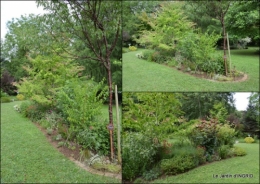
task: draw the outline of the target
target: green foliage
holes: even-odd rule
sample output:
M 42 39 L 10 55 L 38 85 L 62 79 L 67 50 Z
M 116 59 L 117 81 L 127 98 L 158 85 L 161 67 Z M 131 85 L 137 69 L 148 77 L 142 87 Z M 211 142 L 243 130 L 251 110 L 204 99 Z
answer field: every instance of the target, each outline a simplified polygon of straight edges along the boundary
M 123 111 L 123 132 L 130 131 L 136 131 L 156 133 L 157 137 L 161 140 L 163 137 L 172 132 L 175 132 L 177 129 L 174 123 L 178 121 L 178 117 L 183 113 L 180 110 L 180 104 L 175 94 L 171 93 L 125 93 L 123 97 L 123 105 L 124 103 Z
M 86 149 L 98 152 L 100 154 L 105 155 L 109 155 L 110 149 L 110 141 L 109 136 L 110 138 L 109 132 L 106 127 L 107 123 L 108 122 L 96 122 L 86 129 L 82 131 L 79 131 L 76 136 L 76 141 L 85 149 Z M 114 143 L 114 148 L 116 148 L 117 138 L 114 134 L 113 139 Z M 116 132 L 116 129 L 114 129 L 114 132 Z
M 42 119 L 45 115 L 45 113 L 48 108 L 47 106 L 44 106 L 40 104 L 30 101 L 24 101 L 20 106 L 20 110 L 23 116 L 26 117 L 27 117 L 33 121 L 36 121 Z
M 143 59 L 150 61 L 152 61 L 152 57 L 153 51 L 145 50 L 143 53 Z
M 166 173 L 167 174 L 177 174 L 185 172 L 191 169 L 196 167 L 198 164 L 198 160 L 193 158 L 195 157 L 189 154 L 185 154 L 185 152 L 182 153 L 184 154 L 181 154 L 177 155 L 170 159 L 164 159 L 162 160 L 160 165 L 162 172 Z
M 156 179 L 161 175 L 161 171 L 159 167 L 157 166 L 154 167 L 150 170 L 149 171 L 145 171 L 142 175 L 142 176 L 146 181 L 150 181 Z
M 183 14 L 182 10 L 172 2 L 165 2 L 161 3 L 161 7 L 157 13 L 152 15 L 153 16 L 149 16 L 144 11 L 139 17 L 144 23 L 150 27 L 150 29 L 142 30 L 140 36 L 136 41 L 142 45 L 147 45 L 153 49 L 159 52 L 164 56 L 175 56 L 175 41 L 180 40 L 186 36 L 186 33 L 190 31 L 194 24 L 191 22 L 189 22 Z
M 16 83 L 16 85 L 21 93 L 30 98 L 34 101 L 40 104 L 45 105 L 55 105 L 54 97 L 56 92 L 55 90 L 64 85 L 66 81 L 71 79 L 77 77 L 78 72 L 83 69 L 74 64 L 70 60 L 66 60 L 61 56 L 56 55 L 48 56 L 43 56 L 39 55 L 34 59 L 30 59 L 32 67 L 25 67 L 25 68 L 29 74 L 29 77 L 23 78 L 22 82 Z
M 222 125 L 219 125 L 218 128 L 217 136 L 219 145 L 228 145 L 229 147 L 233 147 L 234 142 L 235 140 L 234 141 L 236 134 L 236 133 L 235 129 L 231 128 L 230 125 L 226 124 Z
M 131 51 L 136 51 L 137 49 L 137 47 L 133 46 L 129 46 L 128 50 L 129 49 Z
M 234 146 L 234 148 L 231 148 L 234 153 L 234 155 L 239 156 L 243 156 L 247 154 L 245 150 L 246 149 L 242 149 L 244 148 Z
M 124 164 L 123 163 L 122 170 L 122 176 L 124 180 L 132 180 L 140 175 L 145 171 L 151 167 L 154 162 L 154 157 L 157 153 L 157 151 L 159 144 L 155 144 L 151 135 L 146 135 L 139 133 L 129 133 L 123 137 L 122 150 L 122 160 Z
M 230 150 L 230 146 L 228 145 L 221 145 L 218 150 L 219 155 L 221 159 L 226 159 L 229 155 Z
M 255 140 L 251 137 L 247 137 L 243 140 L 247 143 L 253 143 Z
M 179 42 L 177 46 L 177 51 L 187 60 L 195 64 L 196 65 L 195 70 L 207 71 L 211 71 L 212 69 L 208 69 L 207 66 L 212 67 L 212 65 L 211 64 L 216 65 L 213 69 L 213 70 L 217 71 L 217 67 L 216 62 L 212 59 L 212 55 L 216 52 L 215 47 L 217 41 L 220 37 L 219 35 L 211 34 L 207 33 L 207 32 L 203 34 L 201 33 L 194 33 L 190 32 L 192 33 L 187 34 L 187 36 L 181 40 Z M 207 63 L 210 62 L 210 64 L 206 64 L 204 63 Z
M 20 101 L 21 101 L 25 99 L 24 95 L 20 94 L 19 94 L 15 97 Z
M 11 99 L 8 97 L 1 97 L 1 103 L 7 103 L 11 102 Z
M 218 124 L 217 120 L 213 119 L 211 119 L 208 121 L 202 120 L 200 124 L 196 125 L 194 129 L 192 130 L 188 136 L 191 142 L 196 146 L 202 146 L 206 148 L 206 152 L 210 154 L 210 155 L 214 154 L 218 146 L 217 131 L 217 124 Z
M 223 102 L 219 102 L 215 104 L 214 103 L 213 109 L 210 110 L 210 116 L 213 118 L 218 119 L 219 123 L 222 123 L 223 124 L 227 122 L 226 120 L 228 112 Z
M 100 111 L 102 103 L 106 96 L 106 88 L 102 89 L 103 85 L 102 83 L 97 84 L 92 81 L 81 81 L 76 79 L 74 80 L 66 81 L 65 85 L 57 91 L 57 97 L 56 95 L 57 105 L 57 109 L 61 111 L 63 116 L 69 121 L 70 125 L 75 127 L 79 130 L 84 130 L 88 128 L 91 124 L 91 122 L 96 122 L 96 116 L 100 115 Z M 96 96 L 99 90 L 101 90 L 98 96 Z

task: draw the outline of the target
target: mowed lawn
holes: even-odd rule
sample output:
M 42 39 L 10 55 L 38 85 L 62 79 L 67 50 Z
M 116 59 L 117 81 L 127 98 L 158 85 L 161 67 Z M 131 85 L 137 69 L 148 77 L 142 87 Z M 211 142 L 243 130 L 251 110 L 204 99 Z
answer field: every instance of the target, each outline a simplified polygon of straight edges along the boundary
M 27 119 L 22 117 L 18 112 L 14 111 L 13 106 L 22 102 L 12 102 L 10 103 L 5 103 L 1 104 L 1 183 L 121 183 L 121 181 L 113 178 L 92 174 L 79 167 L 54 148 L 47 140 L 41 131 L 32 123 Z
M 245 73 L 248 75 L 248 79 L 243 82 L 224 82 L 210 81 L 205 79 L 201 79 L 184 73 L 173 68 L 158 64 L 154 62 L 149 62 L 145 60 L 139 59 L 135 56 L 142 51 L 142 48 L 136 51 L 125 53 L 123 55 L 123 64 L 122 68 L 123 72 L 123 91 L 183 91 L 181 92 L 188 91 L 217 91 L 221 92 L 228 91 L 259 91 L 259 55 L 255 53 L 257 47 L 253 47 L 243 50 L 231 50 L 232 66 L 236 66 L 236 69 Z
M 185 173 L 173 176 L 169 176 L 164 178 L 153 181 L 153 183 L 259 183 L 259 144 L 257 143 L 250 144 L 244 143 L 239 143 L 235 145 L 242 148 L 246 149 L 247 155 L 240 157 L 235 157 L 211 163 L 206 165 L 200 166 Z M 221 178 L 221 174 L 230 175 L 227 177 Z M 247 174 L 251 177 L 243 177 L 242 173 L 243 174 Z M 241 174 L 239 178 L 238 174 Z M 237 174 L 237 177 L 234 176 Z M 215 176 L 218 175 L 218 177 Z

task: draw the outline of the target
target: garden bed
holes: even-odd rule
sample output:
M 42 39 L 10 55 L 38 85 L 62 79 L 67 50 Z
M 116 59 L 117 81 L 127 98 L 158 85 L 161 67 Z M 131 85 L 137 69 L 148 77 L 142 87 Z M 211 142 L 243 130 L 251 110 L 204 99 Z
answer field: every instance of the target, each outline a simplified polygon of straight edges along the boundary
M 37 123 L 34 123 L 37 128 L 44 134 L 46 138 L 52 146 L 60 152 L 69 159 L 82 168 L 89 172 L 93 174 L 97 174 L 99 175 L 106 176 L 118 179 L 121 179 L 121 166 L 117 164 L 118 165 L 112 164 L 110 162 L 108 157 L 106 163 L 99 164 L 98 168 L 95 164 L 89 166 L 84 162 L 81 161 L 85 159 L 83 159 L 80 152 L 81 148 L 82 147 L 72 141 L 68 141 L 67 144 L 69 146 L 61 146 L 59 143 L 66 140 L 61 139 L 56 141 L 55 137 L 57 137 L 58 133 L 59 135 L 58 130 L 54 130 L 51 134 Z
M 236 70 L 236 74 L 233 74 L 226 76 L 218 74 L 210 74 L 205 72 L 197 71 L 192 71 L 188 68 L 183 66 L 181 67 L 173 67 L 166 64 L 165 65 L 167 66 L 178 70 L 186 74 L 188 74 L 195 77 L 205 79 L 212 81 L 223 82 L 242 82 L 247 80 L 248 78 L 247 74 L 237 71 Z

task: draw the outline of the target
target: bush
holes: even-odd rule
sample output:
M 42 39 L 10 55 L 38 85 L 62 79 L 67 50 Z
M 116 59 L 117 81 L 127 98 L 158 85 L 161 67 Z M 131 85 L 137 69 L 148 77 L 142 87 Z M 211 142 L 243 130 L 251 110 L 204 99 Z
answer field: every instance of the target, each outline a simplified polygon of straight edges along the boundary
M 129 50 L 132 51 L 136 51 L 137 49 L 137 47 L 133 46 L 129 46 Z
M 214 119 L 210 119 L 209 121 L 203 120 L 202 119 L 201 123 L 196 125 L 194 129 L 191 129 L 193 130 L 189 132 L 188 137 L 195 147 L 200 146 L 201 146 L 206 148 L 206 152 L 210 154 L 211 156 L 215 152 L 218 146 L 217 133 L 217 126 L 218 122 Z
M 242 148 L 234 146 L 234 148 L 231 148 L 235 156 L 243 156 L 247 154 L 245 150 Z
M 67 81 L 64 87 L 60 89 L 57 93 L 57 109 L 61 112 L 63 117 L 69 121 L 69 127 L 73 127 L 79 131 L 85 130 L 90 127 L 91 122 L 95 122 L 97 118 L 101 113 L 102 102 L 106 99 L 106 88 L 101 89 L 103 87 L 102 83 L 97 84 L 92 81 L 81 81 L 76 79 L 74 80 Z M 96 94 L 101 90 L 98 96 Z
M 20 101 L 21 101 L 25 99 L 24 95 L 20 94 L 19 94 L 15 97 Z
M 23 116 L 26 117 L 27 117 L 33 121 L 36 121 L 42 119 L 45 115 L 46 109 L 49 107 L 42 106 L 36 103 L 29 101 L 24 101 L 26 102 L 22 102 L 22 104 L 20 106 L 20 110 Z
M 196 167 L 198 165 L 198 161 L 192 155 L 186 154 L 183 154 L 179 155 L 175 155 L 173 158 L 169 159 L 163 159 L 161 162 L 160 166 L 163 173 L 170 174 L 177 174 L 182 173 Z
M 161 171 L 159 167 L 155 167 L 151 169 L 152 170 L 146 171 L 144 172 L 142 176 L 146 181 L 150 181 L 156 179 L 161 175 Z
M 1 97 L 1 103 L 7 103 L 11 102 L 10 98 L 8 97 Z
M 200 146 L 198 146 L 197 149 L 197 153 L 199 164 L 200 165 L 206 163 L 206 155 L 205 157 L 206 149 L 204 147 Z
M 131 180 L 131 181 L 135 178 L 142 175 L 154 162 L 154 158 L 157 153 L 158 149 L 158 145 L 153 142 L 153 138 L 143 134 L 139 133 L 128 133 L 130 134 L 126 134 L 123 140 L 122 147 L 122 161 L 123 159 L 122 174 L 123 180 Z
M 247 137 L 244 139 L 246 143 L 253 143 L 254 141 L 255 140 L 251 137 Z
M 225 159 L 229 156 L 230 148 L 228 145 L 221 145 L 218 150 L 219 155 L 221 159 Z
M 177 48 L 181 55 L 191 62 L 196 64 L 196 70 L 212 70 L 212 69 L 207 67 L 212 67 L 211 55 L 216 52 L 215 51 L 215 45 L 220 36 L 218 35 L 210 34 L 206 32 L 207 33 L 201 34 L 203 33 L 189 33 L 185 38 L 185 39 L 180 40 L 179 44 L 178 44 Z
M 147 50 L 143 52 L 143 59 L 150 61 L 152 61 L 152 57 L 153 51 L 149 51 Z
M 223 125 L 218 125 L 218 130 L 217 135 L 219 146 L 224 145 L 229 145 L 227 146 L 232 147 L 234 145 L 235 137 L 236 134 L 235 129 L 231 128 L 230 125 L 225 124 Z

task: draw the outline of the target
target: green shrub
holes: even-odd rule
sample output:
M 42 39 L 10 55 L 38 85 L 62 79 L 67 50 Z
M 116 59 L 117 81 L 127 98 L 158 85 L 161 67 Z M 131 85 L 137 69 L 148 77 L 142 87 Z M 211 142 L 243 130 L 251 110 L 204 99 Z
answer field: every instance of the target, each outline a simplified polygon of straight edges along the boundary
M 182 154 L 180 155 L 175 155 L 173 158 L 169 159 L 163 159 L 160 164 L 161 169 L 163 173 L 170 174 L 177 174 L 182 173 L 196 167 L 198 164 L 198 160 L 193 157 L 192 155 L 186 154 Z
M 128 49 L 126 48 L 122 48 L 122 53 L 127 53 L 128 51 Z
M 205 157 L 206 149 L 204 147 L 200 146 L 198 146 L 197 149 L 197 153 L 199 164 L 200 165 L 206 163 L 206 155 Z
M 90 126 L 91 122 L 96 122 L 97 118 L 101 113 L 102 102 L 106 99 L 106 88 L 102 89 L 103 85 L 101 81 L 98 85 L 93 81 L 81 81 L 76 79 L 74 80 L 66 81 L 66 83 L 57 93 L 57 108 L 61 113 L 64 118 L 68 120 L 70 127 L 74 127 L 76 129 L 80 131 L 85 130 Z M 96 95 L 100 89 L 101 91 L 98 96 Z
M 153 51 L 149 51 L 147 50 L 143 52 L 143 59 L 150 61 L 152 61 L 152 57 Z
M 133 46 L 129 46 L 129 50 L 132 51 L 136 51 L 137 49 L 137 47 Z
M 206 152 L 210 154 L 211 156 L 215 152 L 218 146 L 217 133 L 217 124 L 218 124 L 217 120 L 213 119 L 208 120 L 210 121 L 202 120 L 200 124 L 198 124 L 189 132 L 188 137 L 195 147 L 200 146 L 202 146 L 206 148 Z
M 7 103 L 11 102 L 10 98 L 8 97 L 1 97 L 1 103 Z
M 251 137 L 247 137 L 244 139 L 246 143 L 253 143 L 254 141 L 255 140 Z
M 230 125 L 226 124 L 222 125 L 218 125 L 218 130 L 217 134 L 218 142 L 219 146 L 224 145 L 229 145 L 227 146 L 232 147 L 234 145 L 236 132 L 235 133 L 235 129 L 231 128 Z
M 20 94 L 19 94 L 15 97 L 20 101 L 21 101 L 25 99 L 24 95 Z
M 0 97 L 8 97 L 9 95 L 5 92 L 2 91 L 2 88 L 0 92 Z
M 245 150 L 242 148 L 234 146 L 234 148 L 231 148 L 234 153 L 234 155 L 239 156 L 243 156 L 247 154 Z
M 122 166 L 122 176 L 124 180 L 131 180 L 131 181 L 135 178 L 142 175 L 154 162 L 154 158 L 157 153 L 159 145 L 155 144 L 152 137 L 139 133 L 127 133 L 123 139 L 122 148 L 122 160 L 124 164 Z
M 221 159 L 225 159 L 229 156 L 229 152 L 230 148 L 228 145 L 221 145 L 218 150 L 219 155 Z
M 156 167 L 152 168 L 152 169 L 148 171 L 144 171 L 144 174 L 143 172 L 142 176 L 146 181 L 150 181 L 156 179 L 161 175 L 161 171 L 159 167 Z
M 211 61 L 211 55 L 216 52 L 215 49 L 215 45 L 217 41 L 220 37 L 219 35 L 210 34 L 206 32 L 207 33 L 201 34 L 203 33 L 194 33 L 190 32 L 192 33 L 187 34 L 185 38 L 185 39 L 180 40 L 179 45 L 178 43 L 177 49 L 182 55 L 184 57 L 188 60 L 196 65 L 196 70 L 212 70 L 212 69 L 207 67 L 212 67 L 211 62 L 214 66 L 214 61 Z

